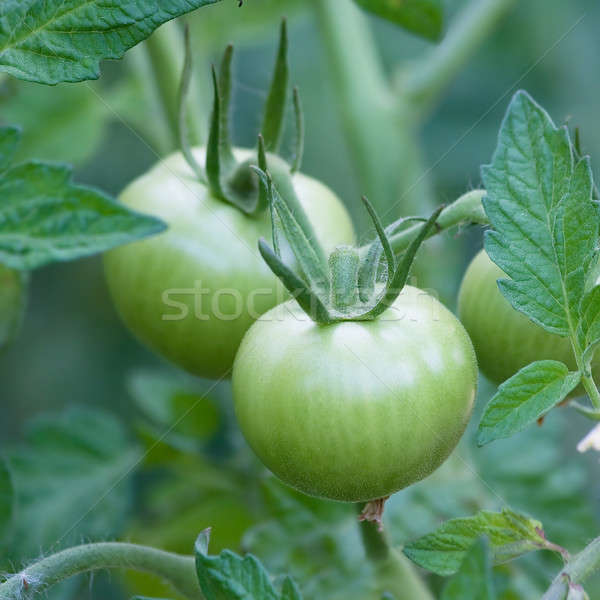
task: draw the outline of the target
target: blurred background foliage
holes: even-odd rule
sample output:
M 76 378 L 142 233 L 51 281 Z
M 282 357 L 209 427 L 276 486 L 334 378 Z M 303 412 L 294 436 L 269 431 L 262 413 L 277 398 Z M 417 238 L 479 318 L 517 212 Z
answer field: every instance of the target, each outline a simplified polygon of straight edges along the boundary
M 307 598 L 361 598 L 370 584 L 351 507 L 304 498 L 270 478 L 249 453 L 233 423 L 228 386 L 194 380 L 161 363 L 132 338 L 118 320 L 108 296 L 99 257 L 41 269 L 32 277 L 29 305 L 20 338 L 1 356 L 2 406 L 0 450 L 14 457 L 14 478 L 26 531 L 14 530 L 7 539 L 0 571 L 58 545 L 89 539 L 129 539 L 188 553 L 197 532 L 213 525 L 212 551 L 226 547 L 255 551 L 273 572 L 290 570 L 297 575 Z M 600 121 L 597 116 L 600 93 L 599 4 L 594 0 L 532 0 L 517 3 L 440 99 L 419 134 L 427 181 L 437 202 L 446 202 L 480 183 L 479 166 L 490 159 L 501 118 L 513 89 L 526 88 L 558 121 L 581 127 L 584 152 L 600 155 Z M 554 411 L 543 427 L 476 451 L 469 434 L 453 458 L 428 480 L 398 494 L 389 502 L 388 528 L 397 544 L 429 531 L 441 520 L 508 503 L 543 521 L 551 540 L 577 550 L 598 530 L 598 464 L 593 458 L 577 456 L 574 447 L 587 426 L 571 414 Z M 362 191 L 344 136 L 319 29 L 310 2 L 297 0 L 249 0 L 241 10 L 231 1 L 200 10 L 189 17 L 196 58 L 194 108 L 206 122 L 210 93 L 208 68 L 230 40 L 236 46 L 234 114 L 236 144 L 253 145 L 271 69 L 279 20 L 289 16 L 292 80 L 302 91 L 307 133 L 303 171 L 326 182 L 347 202 L 363 238 L 367 233 L 359 202 Z M 116 194 L 172 147 L 173 141 L 161 126 L 144 63 L 143 47 L 137 47 L 120 62 L 105 63 L 100 81 L 47 87 L 4 77 L 0 83 L 0 119 L 24 126 L 21 156 L 70 162 L 76 166 L 76 179 Z M 466 261 L 482 246 L 480 229 L 450 234 L 450 259 L 438 244 L 424 256 L 432 270 L 427 281 L 451 308 Z M 535 598 L 560 566 L 553 557 L 532 556 L 497 570 L 498 584 L 506 598 Z M 402 85 L 397 65 L 429 51 L 431 45 L 375 17 L 367 19 L 388 75 Z M 120 598 L 133 583 L 136 590 L 160 597 L 160 586 L 146 577 L 110 582 L 101 575 L 87 596 Z M 79 584 L 73 582 L 54 593 L 57 598 L 69 598 Z M 482 381 L 478 406 L 488 401 L 493 389 Z M 465 2 L 447 0 L 449 19 Z M 180 417 L 182 423 L 166 436 L 162 433 Z

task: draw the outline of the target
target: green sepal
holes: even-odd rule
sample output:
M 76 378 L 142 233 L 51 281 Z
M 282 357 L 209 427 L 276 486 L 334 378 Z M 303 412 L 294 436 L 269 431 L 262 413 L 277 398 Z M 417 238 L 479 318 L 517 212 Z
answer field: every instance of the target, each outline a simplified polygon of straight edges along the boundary
M 376 230 L 378 238 L 381 244 L 388 266 L 389 273 L 395 272 L 396 266 L 396 262 L 389 238 L 374 208 L 365 195 L 362 200 L 372 220 Z
M 293 104 L 295 120 L 296 139 L 295 140 L 295 150 L 294 159 L 291 168 L 291 173 L 295 173 L 300 170 L 303 158 L 304 150 L 304 140 L 305 136 L 304 121 L 304 115 L 298 88 L 296 85 L 293 89 Z
M 206 183 L 206 177 L 202 168 L 195 159 L 191 150 L 189 140 L 186 116 L 186 102 L 188 97 L 193 68 L 193 61 L 188 23 L 184 29 L 184 44 L 185 48 L 184 61 L 178 92 L 178 105 L 177 136 L 182 153 L 188 164 L 200 182 Z
M 256 168 L 262 186 L 266 187 L 267 194 L 271 205 L 279 218 L 284 235 L 288 241 L 302 271 L 308 280 L 308 284 L 313 290 L 318 290 L 317 294 L 327 296 L 329 292 L 329 280 L 328 273 L 321 258 L 325 254 L 315 237 L 309 238 L 276 189 L 270 176 Z
M 263 258 L 272 271 L 282 282 L 286 288 L 304 311 L 308 315 L 315 321 L 319 323 L 330 323 L 332 319 L 326 307 L 319 297 L 310 289 L 310 287 L 279 258 L 268 245 L 264 238 L 259 239 L 259 250 Z
M 388 275 L 385 289 L 378 300 L 374 307 L 361 315 L 355 317 L 356 320 L 371 320 L 379 316 L 393 304 L 398 297 L 408 278 L 409 273 L 418 249 L 426 238 L 431 230 L 435 225 L 438 217 L 445 205 L 441 205 L 433 213 L 420 230 L 418 234 L 408 247 L 403 257 L 402 261 L 397 267 L 392 275 Z
M 220 121 L 220 158 L 229 166 L 235 164 L 231 142 L 230 125 L 230 115 L 231 93 L 232 84 L 231 69 L 234 49 L 231 43 L 225 49 L 220 65 L 219 70 L 218 82 L 220 98 L 220 109 L 219 113 Z
M 278 151 L 281 140 L 287 96 L 289 77 L 287 23 L 284 18 L 281 25 L 279 46 L 272 80 L 265 106 L 263 122 L 261 130 L 264 137 L 266 149 L 269 151 Z
M 220 148 L 221 146 L 221 99 L 216 70 L 213 64 L 211 68 L 213 87 L 213 107 L 206 152 L 206 157 L 205 168 L 208 181 L 213 194 L 222 199 L 227 199 L 221 184 L 222 169 Z

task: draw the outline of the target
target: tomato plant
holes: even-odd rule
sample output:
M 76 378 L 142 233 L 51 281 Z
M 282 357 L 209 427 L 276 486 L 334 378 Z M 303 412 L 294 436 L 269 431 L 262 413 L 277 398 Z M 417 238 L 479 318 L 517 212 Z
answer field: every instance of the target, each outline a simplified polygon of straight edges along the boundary
M 600 597 L 600 519 L 597 498 L 600 440 L 600 371 L 599 198 L 592 159 L 600 138 L 594 115 L 598 96 L 597 11 L 585 0 L 516 3 L 512 0 L 285 0 L 2 0 L 0 11 L 0 474 L 0 600 L 138 599 L 247 600 L 578 600 Z M 550 113 L 522 89 L 505 102 L 516 81 L 542 98 Z M 462 273 L 463 258 L 475 254 L 472 264 Z M 494 112 L 507 103 L 505 118 Z

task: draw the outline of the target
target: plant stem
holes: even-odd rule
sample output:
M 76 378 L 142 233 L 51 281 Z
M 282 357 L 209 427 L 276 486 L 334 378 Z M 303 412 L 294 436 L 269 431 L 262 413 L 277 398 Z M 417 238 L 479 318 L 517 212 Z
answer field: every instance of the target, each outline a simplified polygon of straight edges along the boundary
M 563 600 L 568 590 L 569 584 L 574 585 L 580 584 L 586 579 L 600 569 L 600 538 L 595 538 L 585 549 L 575 556 L 572 559 L 561 571 L 556 577 L 550 587 L 544 595 L 542 600 Z
M 177 133 L 178 121 L 178 102 L 177 93 L 184 61 L 184 45 L 183 32 L 176 21 L 170 21 L 159 28 L 148 38 L 144 45 L 151 67 L 153 87 L 162 115 L 168 126 L 171 150 L 178 147 Z M 202 139 L 204 128 L 199 118 L 201 113 L 198 106 L 194 106 L 187 116 L 188 128 L 191 144 L 196 143 Z M 193 99 L 195 95 L 191 93 L 189 98 Z
M 471 0 L 468 4 L 452 23 L 442 42 L 433 48 L 427 57 L 418 61 L 400 76 L 398 86 L 401 95 L 422 114 L 428 111 L 455 77 L 483 40 L 488 37 L 500 19 L 505 15 L 515 2 L 515 0 Z
M 204 600 L 196 576 L 194 557 L 165 552 L 157 549 L 125 543 L 98 543 L 71 548 L 45 558 L 33 564 L 0 584 L 0 600 L 19 600 L 26 594 L 40 593 L 61 581 L 78 574 L 100 569 L 128 569 L 150 573 L 161 577 L 168 582 L 180 593 L 191 600 Z
M 368 196 L 382 218 L 390 212 L 412 212 L 429 204 L 432 196 L 427 177 L 421 176 L 424 171 L 413 120 L 398 107 L 386 78 L 369 29 L 367 18 L 351 0 L 313 0 L 339 108 L 342 126 L 348 141 L 361 194 Z
M 428 237 L 431 237 L 448 229 L 463 224 L 478 224 L 485 225 L 489 223 L 483 208 L 481 200 L 486 194 L 485 190 L 476 189 L 466 193 L 461 196 L 441 212 L 437 220 L 437 228 L 433 229 Z M 423 225 L 418 223 L 407 228 L 389 237 L 394 252 L 399 253 L 406 249 L 414 239 Z M 359 249 L 361 256 L 368 252 L 369 245 L 365 245 Z
M 587 393 L 593 406 L 596 411 L 600 411 L 600 394 L 592 376 L 582 376 L 582 382 L 583 386 Z
M 383 532 L 379 531 L 375 523 L 367 521 L 361 521 L 359 525 L 366 556 L 371 562 L 375 568 L 377 580 L 377 592 L 380 596 L 386 592 L 390 593 L 398 600 L 433 600 L 433 596 L 424 583 L 409 560 L 390 546 Z M 359 514 L 362 508 L 357 504 Z

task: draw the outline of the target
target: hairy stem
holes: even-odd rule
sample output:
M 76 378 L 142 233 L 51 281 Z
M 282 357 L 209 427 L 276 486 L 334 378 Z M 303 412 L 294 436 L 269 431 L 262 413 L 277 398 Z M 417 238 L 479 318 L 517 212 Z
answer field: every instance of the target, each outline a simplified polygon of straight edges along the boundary
M 585 549 L 575 556 L 569 562 L 556 577 L 550 587 L 544 595 L 542 600 L 564 600 L 569 587 L 578 585 L 582 583 L 590 576 L 600 570 L 600 538 L 595 538 Z
M 173 586 L 177 591 L 190 600 L 204 600 L 196 576 L 194 557 L 165 552 L 157 549 L 126 543 L 100 543 L 79 546 L 65 550 L 36 562 L 0 584 L 0 600 L 20 600 L 25 594 L 30 595 L 41 593 L 57 583 L 78 574 L 101 569 L 123 569 L 147 572 L 161 577 Z
M 347 140 L 361 192 L 368 197 L 381 215 L 429 209 L 432 195 L 421 159 L 421 154 L 413 119 L 398 107 L 385 75 L 371 35 L 366 16 L 351 0 L 312 0 L 316 13 L 325 49 L 330 74 L 337 100 L 342 126 Z
M 516 0 L 471 0 L 453 22 L 441 43 L 433 48 L 427 57 L 417 62 L 400 77 L 399 90 L 401 95 L 422 114 L 430 108 L 456 76 L 481 43 L 488 37 L 498 22 L 514 4 Z
M 429 234 L 428 237 L 435 235 L 453 227 L 465 224 L 478 224 L 485 225 L 489 223 L 481 202 L 486 193 L 485 190 L 476 189 L 466 193 L 461 196 L 451 204 L 444 208 L 437 219 L 436 226 Z M 418 223 L 407 228 L 402 231 L 390 236 L 390 242 L 395 253 L 400 253 L 405 250 L 416 237 L 422 228 L 422 224 Z M 368 250 L 369 245 L 361 247 L 359 251 L 362 257 Z
M 390 593 L 398 600 L 433 600 L 433 596 L 424 583 L 409 560 L 390 546 L 384 533 L 378 529 L 377 524 L 369 521 L 361 521 L 359 525 L 366 556 L 373 565 L 375 569 L 377 580 L 377 590 L 378 594 Z M 357 504 L 358 512 L 362 511 L 362 506 Z

